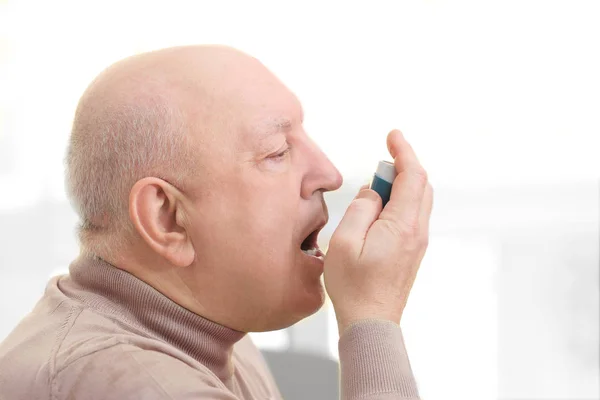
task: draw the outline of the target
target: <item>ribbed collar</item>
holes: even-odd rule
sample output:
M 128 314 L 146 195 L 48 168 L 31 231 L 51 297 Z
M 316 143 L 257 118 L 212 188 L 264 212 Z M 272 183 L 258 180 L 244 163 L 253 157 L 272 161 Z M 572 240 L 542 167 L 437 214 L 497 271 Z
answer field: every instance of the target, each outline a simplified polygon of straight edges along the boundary
M 233 376 L 232 352 L 234 344 L 243 338 L 245 334 L 210 321 L 180 306 L 138 278 L 98 258 L 80 256 L 70 265 L 69 274 L 59 280 L 59 287 L 67 296 L 75 298 L 92 308 L 110 315 L 148 333 L 148 334 L 173 346 L 192 357 L 207 367 L 225 383 Z

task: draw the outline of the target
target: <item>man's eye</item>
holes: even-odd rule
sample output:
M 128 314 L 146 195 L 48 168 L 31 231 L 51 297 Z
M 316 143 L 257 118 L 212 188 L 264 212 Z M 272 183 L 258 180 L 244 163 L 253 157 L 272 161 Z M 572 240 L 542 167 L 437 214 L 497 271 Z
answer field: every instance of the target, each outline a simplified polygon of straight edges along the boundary
M 291 148 L 289 147 L 286 148 L 286 149 L 279 153 L 273 155 L 269 158 L 276 159 L 280 159 L 284 157 L 289 153 Z

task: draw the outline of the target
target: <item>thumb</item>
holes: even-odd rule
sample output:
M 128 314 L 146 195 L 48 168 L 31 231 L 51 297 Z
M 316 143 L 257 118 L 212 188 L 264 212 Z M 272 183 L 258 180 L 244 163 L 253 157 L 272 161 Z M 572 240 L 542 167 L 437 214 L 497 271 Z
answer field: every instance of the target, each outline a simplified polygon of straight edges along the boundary
M 382 201 L 378 193 L 368 188 L 362 188 L 350 204 L 343 218 L 331 238 L 331 244 L 342 244 L 356 250 L 358 254 L 362 249 L 365 238 L 370 227 L 377 219 L 382 209 Z

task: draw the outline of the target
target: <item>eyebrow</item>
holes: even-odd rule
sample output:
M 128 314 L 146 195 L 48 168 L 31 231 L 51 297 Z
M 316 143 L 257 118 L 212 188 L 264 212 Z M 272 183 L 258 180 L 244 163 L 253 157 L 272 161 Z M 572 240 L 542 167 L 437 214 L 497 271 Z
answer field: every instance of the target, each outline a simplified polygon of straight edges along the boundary
M 292 121 L 287 118 L 272 118 L 270 119 L 264 120 L 259 123 L 254 125 L 251 130 L 252 131 L 263 139 L 279 134 L 288 132 L 292 129 L 293 125 Z
M 278 133 L 285 132 L 289 131 L 292 127 L 292 122 L 290 119 L 284 118 L 279 118 L 268 122 L 267 126 L 271 127 L 270 128 L 269 130 L 274 130 Z

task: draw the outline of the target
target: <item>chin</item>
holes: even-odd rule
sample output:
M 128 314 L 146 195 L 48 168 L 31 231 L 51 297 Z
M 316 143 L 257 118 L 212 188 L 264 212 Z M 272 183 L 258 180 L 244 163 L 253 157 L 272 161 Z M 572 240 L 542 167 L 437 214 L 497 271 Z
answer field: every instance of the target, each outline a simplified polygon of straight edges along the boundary
M 298 306 L 298 311 L 296 315 L 296 320 L 292 324 L 312 315 L 321 309 L 324 304 L 326 298 L 325 293 L 323 286 L 319 283 L 319 289 L 315 291 L 310 293 Z
M 318 288 L 313 288 L 309 291 L 305 291 L 287 307 L 283 310 L 277 316 L 270 319 L 260 331 L 273 331 L 287 328 L 304 319 L 312 315 L 322 308 L 325 302 L 325 291 L 323 286 L 319 283 Z

